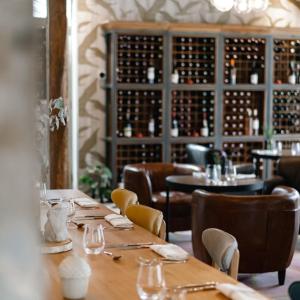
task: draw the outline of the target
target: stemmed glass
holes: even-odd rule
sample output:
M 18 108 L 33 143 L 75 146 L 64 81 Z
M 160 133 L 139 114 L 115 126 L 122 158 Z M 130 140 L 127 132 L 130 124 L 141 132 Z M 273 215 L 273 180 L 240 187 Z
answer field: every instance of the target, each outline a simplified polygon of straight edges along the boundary
M 162 268 L 162 263 L 155 259 L 153 260 L 139 260 L 139 268 L 136 286 L 138 295 L 141 300 L 159 300 L 163 298 L 165 290 L 165 283 L 164 276 Z
M 74 200 L 69 200 L 68 203 L 68 217 L 67 222 L 69 226 L 70 228 L 71 226 L 72 219 L 75 214 L 76 213 Z M 77 228 L 78 227 L 73 224 L 74 225 L 73 228 Z
M 83 238 L 83 247 L 86 253 L 89 254 L 99 254 L 103 251 L 105 246 L 105 242 L 103 230 L 103 226 L 100 224 L 86 224 L 85 226 Z

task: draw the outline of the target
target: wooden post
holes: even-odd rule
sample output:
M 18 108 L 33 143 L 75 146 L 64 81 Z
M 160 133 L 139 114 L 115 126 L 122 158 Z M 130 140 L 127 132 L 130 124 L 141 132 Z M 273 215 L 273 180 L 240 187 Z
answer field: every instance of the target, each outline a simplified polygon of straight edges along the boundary
M 65 61 L 66 38 L 67 34 L 66 4 L 66 0 L 49 0 L 49 50 L 50 54 L 49 65 L 49 76 L 50 86 L 49 91 L 50 99 L 62 96 L 63 88 L 63 80 Z M 68 138 L 67 127 L 62 127 L 57 131 L 50 133 L 49 141 L 50 153 L 50 184 L 51 188 L 67 188 L 69 183 L 68 180 Z

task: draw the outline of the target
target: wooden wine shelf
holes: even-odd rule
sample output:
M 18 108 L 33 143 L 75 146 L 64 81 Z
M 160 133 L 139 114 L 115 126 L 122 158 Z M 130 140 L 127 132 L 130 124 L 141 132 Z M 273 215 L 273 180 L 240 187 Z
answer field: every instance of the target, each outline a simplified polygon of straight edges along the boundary
M 113 185 L 120 181 L 123 167 L 126 163 L 159 161 L 168 162 L 186 162 L 185 146 L 189 143 L 195 143 L 217 148 L 225 147 L 234 151 L 233 160 L 240 163 L 249 162 L 251 148 L 261 148 L 266 144 L 267 134 L 265 129 L 272 129 L 274 113 L 273 92 L 278 91 L 300 90 L 300 84 L 292 85 L 287 83 L 288 66 L 290 61 L 298 62 L 298 51 L 300 61 L 300 49 L 294 47 L 300 38 L 300 30 L 235 25 L 125 22 L 113 22 L 102 25 L 106 35 L 108 53 L 107 58 L 107 84 L 103 86 L 106 90 L 107 98 L 107 161 L 113 172 Z M 245 119 L 247 108 L 252 110 L 257 109 L 260 126 L 259 135 L 246 135 L 245 121 L 241 127 L 238 117 Z M 285 141 L 300 140 L 300 126 L 292 132 L 274 135 L 274 139 Z M 237 84 L 229 84 L 229 63 L 231 58 L 235 59 L 237 70 Z M 275 55 L 280 50 L 274 49 L 276 40 L 284 40 L 285 48 L 283 53 L 296 51 L 291 55 L 281 55 L 275 62 Z M 259 84 L 250 84 L 250 73 L 254 59 L 259 69 Z M 201 127 L 206 116 L 211 136 L 205 137 L 201 136 Z M 179 137 L 172 137 L 170 133 L 174 118 L 179 122 Z M 148 125 L 151 115 L 155 118 L 155 136 L 150 138 Z M 132 127 L 132 138 L 123 137 L 127 117 Z M 147 91 L 147 96 L 129 97 L 120 100 L 120 91 L 131 94 L 136 93 L 140 95 Z M 147 68 L 154 67 L 155 76 L 154 83 L 149 83 Z M 179 75 L 178 83 L 171 78 L 176 69 Z M 202 95 L 209 92 L 208 97 Z M 288 128 L 285 123 L 282 128 Z M 282 84 L 277 84 L 279 79 Z M 290 147 L 288 143 L 284 147 Z

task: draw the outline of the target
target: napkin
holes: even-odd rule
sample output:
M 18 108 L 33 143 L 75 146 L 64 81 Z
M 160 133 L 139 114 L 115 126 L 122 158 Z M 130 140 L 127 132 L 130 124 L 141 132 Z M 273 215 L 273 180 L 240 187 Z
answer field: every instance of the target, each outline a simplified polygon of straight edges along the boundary
M 104 217 L 105 220 L 110 223 L 113 227 L 122 228 L 129 228 L 133 227 L 133 223 L 126 217 L 122 216 L 118 214 L 109 214 Z
M 174 244 L 168 244 L 160 245 L 156 244 L 158 245 L 151 245 L 150 248 L 151 249 L 158 254 L 167 259 L 172 260 L 184 260 L 188 258 L 189 254 L 184 250 L 180 247 Z
M 73 199 L 75 203 L 79 205 L 81 207 L 85 208 L 89 208 L 98 207 L 99 205 L 98 203 L 91 199 L 87 198 L 77 198 Z
M 252 179 L 256 178 L 256 175 L 254 174 L 237 174 L 236 177 L 236 179 Z
M 233 300 L 267 300 L 267 298 L 263 296 L 258 293 L 253 289 L 241 283 L 235 284 L 223 283 L 221 283 L 216 285 L 216 289 L 229 298 Z

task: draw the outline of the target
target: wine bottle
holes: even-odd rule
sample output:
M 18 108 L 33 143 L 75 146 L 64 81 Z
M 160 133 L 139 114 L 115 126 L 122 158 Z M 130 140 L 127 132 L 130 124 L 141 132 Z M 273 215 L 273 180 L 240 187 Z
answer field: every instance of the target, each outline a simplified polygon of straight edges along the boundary
M 230 61 L 230 82 L 233 86 L 234 85 L 236 84 L 237 70 L 235 66 L 235 61 L 236 60 L 232 59 Z
M 124 136 L 128 138 L 131 138 L 132 136 L 132 126 L 130 122 L 130 113 L 126 113 L 126 124 L 124 128 Z
M 179 74 L 177 69 L 176 68 L 172 74 L 171 78 L 171 82 L 174 84 L 178 84 L 179 82 Z
M 289 70 L 288 83 L 291 84 L 296 84 L 296 75 L 294 65 L 295 67 L 295 62 L 290 62 L 289 65 Z
M 176 118 L 176 114 L 173 114 L 172 122 L 171 135 L 173 137 L 178 137 L 179 135 L 179 131 L 178 122 Z
M 155 136 L 155 121 L 153 117 L 151 115 L 151 117 L 148 124 L 148 131 L 150 136 L 153 137 Z
M 257 135 L 255 136 L 259 135 L 259 127 L 260 127 L 258 115 L 258 111 L 259 110 L 255 109 L 253 111 L 253 135 Z
M 201 136 L 206 137 L 210 136 L 209 135 L 209 131 L 207 118 L 207 114 L 205 113 L 203 113 L 203 117 L 201 131 Z
M 258 71 L 256 66 L 256 62 L 253 62 L 252 65 L 252 67 L 250 75 L 250 83 L 256 85 L 258 84 Z
M 253 127 L 252 110 L 249 108 L 247 108 L 247 115 L 245 119 L 245 134 L 248 135 L 252 135 L 253 131 Z

